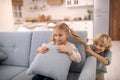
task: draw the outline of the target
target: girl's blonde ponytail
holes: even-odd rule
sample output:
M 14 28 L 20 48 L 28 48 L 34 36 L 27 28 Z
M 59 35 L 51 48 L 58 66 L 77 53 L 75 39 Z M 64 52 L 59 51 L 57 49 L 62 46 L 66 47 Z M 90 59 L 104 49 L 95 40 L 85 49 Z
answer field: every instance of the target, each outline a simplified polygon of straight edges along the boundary
M 84 41 L 82 39 L 78 34 L 71 29 L 69 27 L 70 32 L 75 39 L 79 41 L 85 46 L 87 46 L 87 43 Z

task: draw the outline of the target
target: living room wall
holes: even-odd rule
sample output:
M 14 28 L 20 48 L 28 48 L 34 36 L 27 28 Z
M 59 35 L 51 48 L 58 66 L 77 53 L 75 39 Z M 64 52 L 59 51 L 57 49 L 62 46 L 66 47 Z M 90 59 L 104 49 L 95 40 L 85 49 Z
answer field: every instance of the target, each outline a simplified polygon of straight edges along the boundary
M 14 31 L 14 25 L 13 18 L 12 5 L 11 0 L 0 0 L 0 32 L 3 31 L 1 32 L 8 31 Z

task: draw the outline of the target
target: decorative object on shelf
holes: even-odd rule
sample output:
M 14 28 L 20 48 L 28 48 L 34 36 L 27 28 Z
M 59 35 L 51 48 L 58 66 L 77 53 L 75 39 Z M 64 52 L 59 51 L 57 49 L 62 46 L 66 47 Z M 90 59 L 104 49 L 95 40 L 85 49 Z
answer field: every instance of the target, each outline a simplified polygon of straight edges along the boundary
M 45 22 L 46 20 L 46 16 L 43 14 L 38 16 L 38 21 L 41 22 Z
M 28 17 L 24 20 L 26 20 L 26 22 L 32 22 L 33 17 L 32 19 L 32 17 Z
M 87 9 L 88 15 L 88 20 L 91 20 L 92 16 L 91 18 L 93 11 L 91 9 Z
M 46 19 L 46 21 L 51 21 L 51 15 L 48 15 Z

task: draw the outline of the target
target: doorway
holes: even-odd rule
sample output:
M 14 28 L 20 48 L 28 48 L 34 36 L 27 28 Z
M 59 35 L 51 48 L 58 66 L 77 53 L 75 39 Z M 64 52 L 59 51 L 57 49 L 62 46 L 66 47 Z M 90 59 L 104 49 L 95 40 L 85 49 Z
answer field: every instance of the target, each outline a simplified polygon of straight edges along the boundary
M 120 0 L 110 0 L 110 27 L 109 31 L 110 37 L 113 38 L 111 39 L 116 41 L 120 40 Z

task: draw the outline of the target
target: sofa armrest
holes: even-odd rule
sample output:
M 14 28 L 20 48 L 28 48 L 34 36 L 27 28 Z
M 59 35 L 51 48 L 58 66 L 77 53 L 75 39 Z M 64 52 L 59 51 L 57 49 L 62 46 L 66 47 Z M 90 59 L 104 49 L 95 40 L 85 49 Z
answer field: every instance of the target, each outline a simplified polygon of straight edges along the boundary
M 78 80 L 96 80 L 96 58 L 94 56 L 91 56 L 87 57 L 87 58 L 81 72 L 79 77 Z

